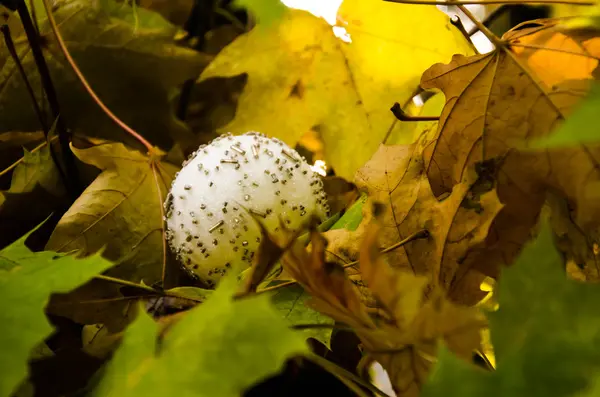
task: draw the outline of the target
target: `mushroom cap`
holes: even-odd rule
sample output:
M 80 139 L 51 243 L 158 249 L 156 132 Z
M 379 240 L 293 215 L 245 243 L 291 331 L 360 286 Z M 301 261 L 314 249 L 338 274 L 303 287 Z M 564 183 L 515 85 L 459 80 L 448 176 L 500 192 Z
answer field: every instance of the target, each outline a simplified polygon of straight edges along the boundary
M 329 209 L 321 178 L 299 154 L 280 140 L 255 132 L 250 132 L 239 136 L 223 135 L 206 145 L 202 145 L 183 165 L 173 182 L 165 204 L 165 214 L 168 242 L 178 259 L 191 274 L 212 287 L 230 268 L 243 269 L 250 266 L 262 238 L 260 229 L 254 217 L 258 218 L 269 233 L 276 233 L 281 226 L 280 219 L 287 229 L 294 231 L 303 228 L 314 216 L 323 221 L 328 215 Z

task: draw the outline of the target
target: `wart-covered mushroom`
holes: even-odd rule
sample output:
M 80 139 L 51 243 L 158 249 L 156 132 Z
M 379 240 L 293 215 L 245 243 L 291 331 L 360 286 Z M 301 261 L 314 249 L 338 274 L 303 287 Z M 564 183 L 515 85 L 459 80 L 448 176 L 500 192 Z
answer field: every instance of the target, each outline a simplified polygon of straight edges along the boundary
M 281 225 L 280 219 L 288 230 L 298 230 L 306 225 L 314 217 L 324 220 L 328 215 L 329 209 L 321 178 L 297 152 L 281 141 L 256 132 L 250 132 L 239 136 L 223 135 L 206 145 L 200 146 L 183 165 L 173 182 L 165 204 L 165 213 L 168 242 L 178 259 L 190 273 L 212 287 L 231 268 L 244 268 L 250 265 L 261 241 L 261 233 L 254 217 L 259 219 L 269 233 L 277 233 Z

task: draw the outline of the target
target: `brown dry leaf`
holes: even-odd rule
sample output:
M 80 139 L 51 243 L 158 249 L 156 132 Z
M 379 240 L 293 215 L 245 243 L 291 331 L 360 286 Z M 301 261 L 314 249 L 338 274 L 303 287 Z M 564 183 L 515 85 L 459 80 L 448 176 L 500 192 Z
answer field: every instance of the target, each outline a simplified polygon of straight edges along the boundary
M 437 195 L 447 192 L 462 181 L 464 175 L 475 167 L 485 174 L 489 182 L 496 185 L 498 196 L 504 207 L 494 221 L 486 242 L 487 250 L 473 256 L 464 264 L 463 269 L 475 268 L 492 277 L 497 277 L 500 265 L 512 263 L 523 243 L 530 237 L 531 229 L 536 223 L 549 187 L 567 199 L 569 206 L 576 210 L 570 216 L 588 238 L 588 248 L 597 237 L 597 220 L 586 215 L 594 212 L 597 201 L 586 204 L 585 196 L 592 185 L 598 181 L 599 147 L 582 146 L 574 148 L 531 152 L 518 150 L 528 140 L 547 135 L 565 116 L 574 104 L 585 94 L 591 79 L 597 75 L 600 44 L 597 31 L 566 29 L 555 20 L 540 20 L 507 33 L 503 39 L 506 47 L 488 54 L 467 57 L 456 55 L 450 64 L 435 64 L 423 74 L 421 85 L 424 89 L 440 88 L 448 99 L 440 119 L 437 137 L 425 151 L 426 164 L 433 191 Z M 539 49 L 545 46 L 554 50 Z
M 286 251 L 281 259 L 283 269 L 297 281 L 312 297 L 311 304 L 317 310 L 335 319 L 355 328 L 373 328 L 374 324 L 368 315 L 365 307 L 361 302 L 361 298 L 353 286 L 346 278 L 344 271 L 334 263 L 326 263 L 324 260 L 326 241 L 323 236 L 313 230 L 311 234 L 311 243 L 312 249 L 309 253 L 303 244 L 297 241 Z
M 411 273 L 393 270 L 372 247 L 378 236 L 380 227 L 376 224 L 365 227 L 365 237 L 361 250 L 361 267 L 372 291 L 390 312 L 376 320 L 369 315 L 369 311 L 344 273 L 336 264 L 325 262 L 325 239 L 316 232 L 312 232 L 312 250 L 310 254 L 303 245 L 298 243 L 285 253 L 282 259 L 283 266 L 312 296 L 311 303 L 313 307 L 339 321 L 352 327 L 361 340 L 366 353 L 379 362 L 387 370 L 398 397 L 417 396 L 421 386 L 427 378 L 430 368 L 434 361 L 439 341 L 443 340 L 454 352 L 467 359 L 471 358 L 472 351 L 480 347 L 479 331 L 486 325 L 482 315 L 475 309 L 455 305 L 446 299 L 441 289 L 434 289 L 429 299 L 423 302 L 427 277 L 416 276 Z
M 96 140 L 96 145 L 83 149 L 73 148 L 74 153 L 82 161 L 103 171 L 75 202 L 59 222 L 45 249 L 61 252 L 67 252 L 77 250 L 86 255 L 104 248 L 103 256 L 120 263 L 105 274 L 134 282 L 143 282 L 149 285 L 160 280 L 163 260 L 163 246 L 161 206 L 177 168 L 167 163 L 162 163 L 122 144 Z M 124 325 L 121 321 L 127 303 L 119 302 L 72 304 L 75 302 L 119 297 L 119 287 L 103 281 L 94 280 L 71 293 L 54 297 L 49 308 L 53 313 L 71 318 L 79 323 L 88 324 L 104 323 L 112 333 Z M 160 203 L 151 161 L 155 161 L 161 197 Z
M 425 288 L 429 280 L 424 276 L 418 276 L 411 272 L 394 270 L 380 253 L 378 242 L 380 231 L 379 222 L 371 222 L 367 228 L 360 246 L 360 274 L 370 290 L 378 301 L 388 312 L 389 317 L 393 319 L 399 328 L 406 328 L 414 319 L 418 312 Z
M 395 269 L 401 269 L 417 275 L 426 275 L 441 287 L 453 290 L 452 298 L 466 304 L 474 304 L 482 295 L 477 287 L 484 275 L 470 273 L 469 278 L 456 285 L 455 277 L 470 254 L 481 246 L 487 235 L 490 224 L 502 207 L 494 191 L 485 185 L 481 176 L 476 176 L 474 172 L 465 176 L 464 180 L 455 186 L 450 195 L 439 201 L 434 195 L 425 172 L 422 151 L 426 141 L 422 139 L 411 145 L 381 146 L 376 154 L 357 173 L 355 180 L 359 189 L 367 192 L 371 201 L 385 204 L 389 208 L 382 220 L 382 232 L 379 249 L 390 247 L 420 232 L 428 231 L 428 238 L 418 238 L 399 247 L 386 254 L 388 262 Z M 355 233 L 344 230 L 335 230 L 327 233 L 328 240 L 332 243 L 329 249 L 342 259 L 364 232 L 364 228 L 359 228 Z

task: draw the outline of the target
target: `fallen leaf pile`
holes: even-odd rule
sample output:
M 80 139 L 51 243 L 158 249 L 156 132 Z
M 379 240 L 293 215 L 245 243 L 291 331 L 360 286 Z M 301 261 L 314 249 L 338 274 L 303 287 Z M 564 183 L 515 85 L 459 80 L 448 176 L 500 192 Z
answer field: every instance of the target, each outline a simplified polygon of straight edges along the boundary
M 301 380 L 310 359 L 338 384 L 356 393 L 373 361 L 385 368 L 397 397 L 496 395 L 567 397 L 598 392 L 599 373 L 594 310 L 598 286 L 567 280 L 600 281 L 600 136 L 597 129 L 600 34 L 595 11 L 577 23 L 563 19 L 543 19 L 522 23 L 499 38 L 480 27 L 497 49 L 477 55 L 460 31 L 439 8 L 377 0 L 344 0 L 334 20 L 288 7 L 278 0 L 218 2 L 147 0 L 56 0 L 49 5 L 69 52 L 102 102 L 140 135 L 124 130 L 107 116 L 84 88 L 59 47 L 42 0 L 28 2 L 61 110 L 48 109 L 49 89 L 44 85 L 18 14 L 0 5 L 0 25 L 10 27 L 17 55 L 0 43 L 0 157 L 4 171 L 0 171 L 0 298 L 8 305 L 0 313 L 0 397 L 25 396 L 124 395 L 240 396 L 259 385 L 285 383 L 273 395 L 290 394 L 286 374 Z M 324 160 L 323 181 L 334 214 L 324 222 L 291 235 L 283 223 L 276 234 L 265 235 L 250 270 L 224 278 L 214 291 L 184 273 L 165 243 L 163 203 L 181 163 L 193 149 L 224 132 L 239 134 L 254 130 L 282 140 L 314 160 Z M 75 198 L 55 164 L 59 131 L 40 132 L 58 118 L 67 126 L 81 191 Z M 492 355 L 486 373 L 472 365 L 483 353 Z M 397 116 L 399 108 L 408 116 L 442 114 L 417 122 Z M 50 391 L 42 380 L 56 377 L 69 377 Z M 64 362 L 91 363 L 89 368 L 67 371 Z M 340 342 L 353 358 L 337 362 Z M 41 107 L 41 121 L 31 100 Z M 335 339 L 342 332 L 353 341 Z

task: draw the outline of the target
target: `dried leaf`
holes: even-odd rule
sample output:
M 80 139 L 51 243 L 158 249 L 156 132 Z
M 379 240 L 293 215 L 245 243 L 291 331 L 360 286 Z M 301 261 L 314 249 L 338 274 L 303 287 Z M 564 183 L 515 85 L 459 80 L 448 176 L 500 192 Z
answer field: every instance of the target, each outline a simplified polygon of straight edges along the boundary
M 424 287 L 426 283 L 411 274 L 393 273 L 382 267 L 386 264 L 368 253 L 378 232 L 378 227 L 369 229 L 369 237 L 362 243 L 370 245 L 361 247 L 367 258 L 366 272 L 373 283 L 372 290 L 398 318 L 373 320 L 351 282 L 345 277 L 345 273 L 334 264 L 325 262 L 325 240 L 316 232 L 312 232 L 312 252 L 308 252 L 302 245 L 297 244 L 284 254 L 282 261 L 284 268 L 312 295 L 311 306 L 335 319 L 352 327 L 361 340 L 366 353 L 382 364 L 390 376 L 394 389 L 399 396 L 417 396 L 420 387 L 427 378 L 429 369 L 436 354 L 438 341 L 443 339 L 459 354 L 470 359 L 472 351 L 480 346 L 479 333 L 485 322 L 477 309 L 458 306 L 446 300 L 442 290 L 437 289 L 430 295 L 431 299 L 423 303 Z M 389 286 L 398 287 L 397 281 L 418 281 L 401 289 L 388 290 Z M 391 275 L 396 282 L 383 279 Z
M 581 145 L 577 147 L 534 152 L 518 150 L 529 140 L 546 136 L 561 122 L 572 107 L 586 92 L 591 78 L 597 74 L 600 41 L 594 31 L 568 30 L 553 20 L 539 20 L 507 33 L 504 38 L 507 47 L 488 54 L 468 57 L 457 55 L 448 65 L 436 64 L 423 74 L 421 87 L 442 89 L 448 100 L 440 119 L 436 139 L 425 151 L 427 173 L 436 196 L 442 194 L 461 182 L 466 172 L 478 169 L 496 189 L 504 208 L 494 221 L 486 242 L 487 250 L 475 255 L 464 265 L 464 269 L 474 268 L 496 278 L 500 265 L 512 263 L 523 243 L 529 238 L 545 199 L 545 189 L 551 188 L 566 198 L 570 207 L 575 209 L 572 216 L 576 224 L 592 241 L 598 238 L 597 221 L 587 215 L 595 212 L 595 204 L 585 200 L 585 196 L 589 191 L 590 183 L 599 179 L 597 165 L 600 154 L 598 147 Z
M 415 275 L 406 271 L 398 271 L 393 269 L 379 252 L 378 238 L 380 234 L 379 222 L 371 222 L 364 233 L 360 254 L 360 273 L 368 288 L 388 312 L 399 328 L 405 328 L 413 321 L 419 310 L 423 297 L 423 293 L 429 280 L 427 277 Z
M 578 145 L 582 143 L 592 143 L 600 141 L 600 133 L 596 125 L 590 122 L 596 118 L 597 111 L 600 107 L 600 84 L 595 84 L 590 91 L 589 95 L 577 106 L 566 120 L 551 134 L 531 143 L 534 148 L 552 148 Z
M 167 163 L 162 163 L 119 143 L 102 142 L 87 149 L 73 148 L 74 153 L 82 161 L 103 171 L 75 202 L 59 222 L 47 245 L 48 249 L 64 252 L 79 250 L 86 255 L 105 246 L 103 256 L 119 263 L 107 275 L 135 282 L 144 281 L 148 286 L 160 280 L 162 269 L 163 248 L 162 221 L 160 209 L 177 168 Z M 113 302 L 98 304 L 76 305 L 72 302 L 119 297 L 118 287 L 104 281 L 95 280 L 71 294 L 54 299 L 50 309 L 53 313 L 69 317 L 80 323 L 88 324 L 103 323 L 112 331 L 118 330 L 124 325 L 119 323 L 122 318 L 125 302 Z M 153 173 L 154 166 L 160 186 L 157 187 Z
M 490 224 L 502 207 L 493 189 L 476 193 L 475 188 L 481 185 L 481 177 L 471 174 L 465 176 L 465 180 L 455 186 L 450 195 L 439 201 L 433 194 L 425 170 L 421 153 L 426 140 L 422 140 L 412 145 L 382 146 L 369 162 L 357 172 L 356 183 L 360 190 L 368 192 L 370 201 L 384 203 L 388 209 L 382 221 L 382 232 L 379 249 L 391 247 L 420 232 L 427 231 L 430 237 L 416 239 L 401 246 L 386 254 L 388 263 L 395 269 L 401 269 L 417 275 L 426 275 L 435 283 L 453 292 L 452 299 L 471 305 L 483 296 L 473 287 L 473 282 L 481 281 L 484 277 L 475 277 L 475 281 L 469 279 L 469 286 L 457 285 L 455 277 L 471 253 L 478 249 L 486 238 Z M 349 251 L 356 259 L 356 243 L 364 232 L 364 228 L 360 228 L 355 232 L 340 230 L 327 232 L 327 237 L 332 243 L 330 249 L 343 259 Z M 362 219 L 365 225 L 370 220 Z

